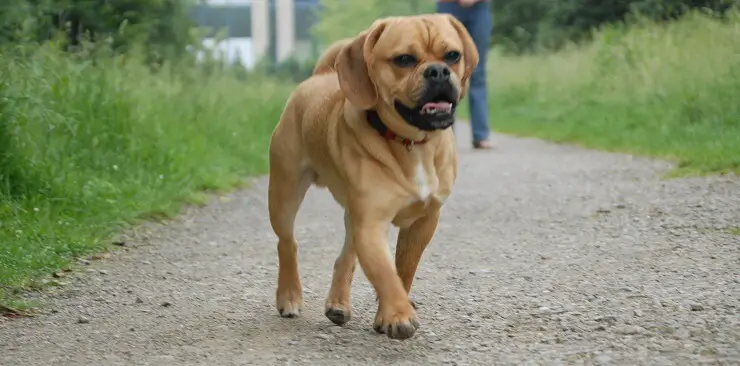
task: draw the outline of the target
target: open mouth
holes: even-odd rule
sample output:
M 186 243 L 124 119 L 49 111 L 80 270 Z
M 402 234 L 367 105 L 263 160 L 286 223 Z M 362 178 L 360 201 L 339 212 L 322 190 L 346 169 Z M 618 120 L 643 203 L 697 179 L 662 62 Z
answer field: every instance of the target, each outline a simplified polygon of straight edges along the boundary
M 425 93 L 425 94 L 417 105 L 416 112 L 421 116 L 431 119 L 444 118 L 448 118 L 454 113 L 456 106 L 456 93 L 450 88 L 445 88 L 443 89 Z
M 398 101 L 395 102 L 395 106 L 398 113 L 410 124 L 422 130 L 429 131 L 446 129 L 454 123 L 454 115 L 457 104 L 457 96 L 455 91 L 451 88 L 443 88 L 427 91 L 415 107 L 409 107 Z

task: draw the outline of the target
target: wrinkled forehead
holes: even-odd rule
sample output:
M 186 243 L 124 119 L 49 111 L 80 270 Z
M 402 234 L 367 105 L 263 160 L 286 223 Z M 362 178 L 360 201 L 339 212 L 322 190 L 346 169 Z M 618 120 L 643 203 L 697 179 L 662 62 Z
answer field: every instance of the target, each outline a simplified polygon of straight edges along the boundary
M 435 53 L 453 49 L 461 51 L 462 42 L 456 30 L 446 17 L 438 15 L 433 16 L 398 18 L 389 20 L 377 43 L 373 53 L 379 56 L 392 56 L 407 53 L 416 54 Z

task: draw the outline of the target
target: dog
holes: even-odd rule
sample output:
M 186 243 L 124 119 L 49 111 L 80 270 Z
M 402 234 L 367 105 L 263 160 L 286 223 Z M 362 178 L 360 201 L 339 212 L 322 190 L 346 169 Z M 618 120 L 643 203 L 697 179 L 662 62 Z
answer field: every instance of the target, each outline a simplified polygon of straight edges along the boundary
M 415 305 L 408 296 L 423 252 L 436 232 L 442 206 L 452 191 L 458 168 L 456 144 L 452 129 L 456 108 L 467 92 L 471 74 L 480 58 L 470 35 L 458 20 L 446 13 L 380 18 L 355 37 L 335 42 L 323 53 L 310 76 L 295 88 L 288 99 L 270 140 L 268 198 L 269 220 L 277 237 L 278 273 L 275 302 L 279 314 L 286 318 L 299 316 L 304 303 L 293 224 L 309 186 L 327 188 L 333 198 L 344 210 L 345 239 L 341 252 L 334 262 L 332 281 L 325 304 L 325 316 L 339 326 L 351 320 L 350 290 L 357 260 L 376 293 L 378 305 L 373 328 L 393 339 L 409 339 L 419 326 Z M 391 254 L 388 239 L 390 224 L 399 228 L 395 258 Z

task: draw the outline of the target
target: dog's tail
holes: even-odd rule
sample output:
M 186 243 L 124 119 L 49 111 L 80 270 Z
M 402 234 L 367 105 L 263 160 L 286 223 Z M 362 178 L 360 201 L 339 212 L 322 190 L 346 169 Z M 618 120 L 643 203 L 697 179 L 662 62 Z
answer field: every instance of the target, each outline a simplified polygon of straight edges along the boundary
M 335 72 L 334 66 L 336 58 L 343 47 L 348 44 L 354 39 L 348 38 L 342 40 L 336 41 L 329 45 L 329 46 L 322 54 L 319 58 L 313 70 L 312 75 L 318 75 L 331 72 Z

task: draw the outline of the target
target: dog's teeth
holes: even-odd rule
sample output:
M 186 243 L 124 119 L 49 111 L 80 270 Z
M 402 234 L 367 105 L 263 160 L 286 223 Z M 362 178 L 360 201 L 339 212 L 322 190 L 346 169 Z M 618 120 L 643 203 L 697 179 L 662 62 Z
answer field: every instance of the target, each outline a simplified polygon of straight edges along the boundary
M 434 115 L 442 113 L 451 113 L 452 109 L 452 105 L 444 105 L 442 106 L 436 107 L 430 106 L 426 107 L 426 106 L 421 109 L 419 113 L 423 115 Z

